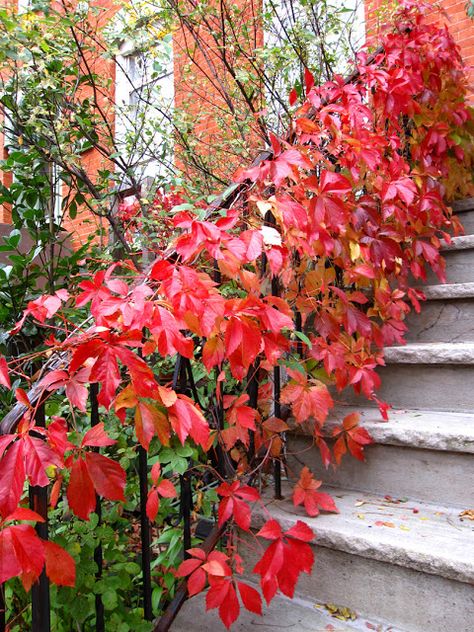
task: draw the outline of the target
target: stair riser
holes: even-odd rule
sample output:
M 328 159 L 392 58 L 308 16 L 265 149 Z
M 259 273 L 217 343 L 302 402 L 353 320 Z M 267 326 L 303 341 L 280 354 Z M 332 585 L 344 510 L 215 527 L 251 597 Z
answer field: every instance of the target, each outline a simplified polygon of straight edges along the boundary
M 452 365 L 392 364 L 380 369 L 379 373 L 382 381 L 381 387 L 377 392 L 378 397 L 398 408 L 449 411 L 474 411 L 474 365 Z M 367 405 L 366 397 L 354 395 L 352 388 L 345 391 L 334 396 L 338 401 L 348 403 L 355 406 L 362 406 Z
M 443 251 L 442 254 L 446 261 L 446 279 L 447 283 L 462 283 L 474 281 L 474 249 L 468 248 L 469 249 L 447 251 Z M 429 270 L 427 274 L 427 283 L 435 283 L 440 282 L 433 271 Z
M 408 330 L 406 334 L 406 340 L 416 342 L 459 342 L 474 341 L 474 298 L 472 299 L 434 300 L 429 300 L 421 304 L 421 313 L 410 312 L 406 320 Z
M 302 462 L 310 468 L 316 477 L 326 484 L 347 489 L 366 491 L 384 496 L 388 494 L 395 498 L 410 497 L 410 502 L 405 506 L 413 508 L 412 498 L 435 504 L 445 504 L 462 508 L 474 506 L 474 455 L 470 454 L 387 445 L 372 445 L 365 448 L 366 462 L 362 463 L 349 455 L 343 458 L 341 465 L 334 470 L 330 468 L 325 471 L 317 448 L 307 449 L 311 442 L 307 436 L 289 436 L 288 450 L 290 471 L 299 471 L 301 467 L 297 462 Z M 394 512 L 397 516 L 404 513 L 404 505 L 394 506 Z M 362 506 L 360 512 L 365 513 Z
M 359 556 L 318 546 L 315 551 L 316 560 L 312 575 L 301 575 L 297 588 L 298 595 L 303 596 L 316 603 L 330 603 L 348 607 L 357 613 L 362 629 L 366 629 L 363 620 L 375 614 L 379 620 L 389 621 L 391 625 L 413 632 L 471 632 L 474 607 L 474 591 L 471 585 L 464 583 Z M 256 561 L 252 552 L 256 545 L 252 542 L 241 547 L 240 553 L 249 566 Z M 400 530 L 400 539 L 405 536 Z M 333 624 L 337 630 L 337 619 Z
M 470 210 L 463 212 L 457 213 L 458 216 L 464 228 L 466 234 L 474 234 L 474 210 Z

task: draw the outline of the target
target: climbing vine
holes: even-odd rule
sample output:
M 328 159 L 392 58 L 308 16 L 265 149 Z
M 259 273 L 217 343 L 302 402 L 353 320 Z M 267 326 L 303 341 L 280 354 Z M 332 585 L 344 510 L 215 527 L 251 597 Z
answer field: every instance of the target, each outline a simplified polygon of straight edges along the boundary
M 170 210 L 170 243 L 154 252 L 155 260 L 145 273 L 129 261 L 118 262 L 83 279 L 75 296 L 63 289 L 30 302 L 13 334 L 29 319 L 51 331 L 44 351 L 0 362 L 0 382 L 5 389 L 16 385 L 16 398 L 26 411 L 17 427 L 0 437 L 0 582 L 19 577 L 28 590 L 44 569 L 52 582 L 73 587 L 76 573 L 72 555 L 56 543 L 43 541 L 30 524 L 44 519 L 25 506 L 24 485 L 51 486 L 50 502 L 86 521 L 94 514 L 96 497 L 127 505 L 127 474 L 117 446 L 126 434 L 132 447 L 142 445 L 153 461 L 147 507 L 148 519 L 161 527 L 178 490 L 175 464 L 180 457 L 205 482 L 205 473 L 212 473 L 218 525 L 229 525 L 226 547 L 208 554 L 194 546 L 175 572 L 178 578 L 186 577 L 190 596 L 207 589 L 207 609 L 217 608 L 227 628 L 238 618 L 241 606 L 261 615 L 263 597 L 268 605 L 279 591 L 292 598 L 300 574 L 313 571 L 313 530 L 301 519 L 286 531 L 265 509 L 264 481 L 283 458 L 284 435 L 291 425 L 311 421 L 324 466 L 337 466 L 348 453 L 361 461 L 371 438 L 353 411 L 328 431 L 327 416 L 346 387 L 376 403 L 386 420 L 390 405 L 376 396 L 380 380 L 376 369 L 384 364 L 384 346 L 404 343 L 405 317 L 410 310 L 419 311 L 424 292 L 418 285 L 430 267 L 444 281 L 444 265 L 439 246 L 463 229 L 446 202 L 459 194 L 472 194 L 473 116 L 466 102 L 466 82 L 458 49 L 447 29 L 425 18 L 421 4 L 405 0 L 397 10 L 378 51 L 359 53 L 353 76 L 347 82 L 339 75 L 319 87 L 308 70 L 305 74 L 305 95 L 300 104 L 294 90 L 288 97 L 294 110 L 289 137 L 271 136 L 271 156 L 235 175 L 237 194 L 232 208 Z M 45 398 L 55 398 L 63 388 L 70 406 L 47 418 L 45 428 L 35 424 L 36 407 L 20 384 L 25 381 L 24 365 L 55 353 L 62 353 L 63 364 L 39 377 Z M 306 466 L 301 473 L 288 472 L 295 483 L 292 502 L 313 517 L 321 511 L 338 512 L 334 501 Z M 196 377 L 196 392 L 183 392 L 171 383 L 170 362 L 178 355 L 188 361 Z M 84 420 L 90 384 L 98 386 L 103 421 L 89 430 Z M 258 576 L 261 593 L 246 580 L 240 532 L 251 534 L 257 562 L 245 570 Z M 277 366 L 285 377 L 280 400 L 288 412 L 277 411 L 273 376 Z M 227 455 L 225 472 L 216 469 L 214 456 L 219 449 Z M 249 384 L 259 382 L 257 407 L 250 402 Z M 252 512 L 260 515 L 261 529 L 252 533 Z M 84 312 L 89 320 L 77 326 Z

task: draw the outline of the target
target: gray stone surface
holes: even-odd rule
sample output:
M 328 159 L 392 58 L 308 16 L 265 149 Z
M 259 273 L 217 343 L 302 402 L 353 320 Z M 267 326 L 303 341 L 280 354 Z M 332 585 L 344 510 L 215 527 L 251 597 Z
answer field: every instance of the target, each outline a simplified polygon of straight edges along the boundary
M 474 248 L 474 234 L 466 234 L 460 236 L 454 237 L 453 236 L 449 242 L 443 242 L 442 246 L 441 248 L 442 252 L 455 251 L 466 250 Z
M 350 456 L 344 457 L 339 467 L 326 470 L 323 466 L 318 447 L 308 450 L 308 437 L 291 435 L 288 439 L 288 458 L 291 472 L 300 472 L 302 462 L 309 467 L 317 478 L 329 485 L 352 490 L 363 490 L 384 496 L 388 494 L 394 498 L 408 498 L 412 500 L 451 505 L 459 508 L 474 507 L 474 454 L 398 446 L 389 444 L 373 444 L 365 447 L 366 461 L 361 462 Z
M 359 617 L 354 621 L 342 621 L 331 616 L 323 605 L 312 600 L 297 598 L 290 600 L 283 596 L 277 596 L 264 611 L 262 617 L 242 610 L 239 618 L 232 628 L 233 632 L 245 632 L 249 630 L 255 630 L 259 632 L 272 632 L 276 630 L 290 630 L 294 632 L 325 632 L 329 630 L 336 632 L 348 632 L 356 630 L 368 630 L 365 619 Z M 226 632 L 225 627 L 220 620 L 216 610 L 206 612 L 205 605 L 205 599 L 200 595 L 187 601 L 171 627 L 172 632 L 191 632 L 205 630 L 209 632 Z M 387 630 L 388 626 L 382 625 L 380 630 Z
M 452 343 L 446 342 L 442 343 L 434 342 L 428 343 L 410 343 L 406 345 L 386 348 L 384 357 L 387 364 L 451 364 L 474 365 L 474 342 L 460 342 Z
M 349 607 L 359 615 L 359 619 L 363 621 L 364 617 L 375 617 L 390 622 L 390 628 L 382 627 L 383 632 L 391 632 L 393 626 L 412 632 L 472 632 L 472 613 L 474 609 L 474 591 L 471 585 L 429 574 L 332 549 L 315 546 L 316 560 L 312 576 L 302 575 L 299 581 L 297 590 L 299 595 L 316 600 L 322 603 L 334 603 Z M 248 555 L 251 549 L 242 547 L 241 552 L 244 556 Z M 371 629 L 365 626 L 365 632 Z
M 340 514 L 322 514 L 315 518 L 308 517 L 302 507 L 294 507 L 291 501 L 291 487 L 284 488 L 285 501 L 268 500 L 266 505 L 272 516 L 288 529 L 298 520 L 303 520 L 315 531 L 315 542 L 320 546 L 380 561 L 390 565 L 400 566 L 464 583 L 474 583 L 474 525 L 472 521 L 459 519 L 459 509 L 419 502 L 415 506 L 411 502 L 395 504 L 386 501 L 383 497 L 361 492 L 328 487 L 326 489 L 334 499 Z M 268 515 L 262 510 L 254 513 L 253 527 L 258 528 L 268 519 Z M 382 525 L 383 521 L 391 526 Z
M 464 299 L 474 298 L 474 283 L 456 283 L 454 284 L 446 284 L 426 285 L 422 287 L 427 300 L 441 300 Z M 471 314 L 471 318 L 474 318 L 474 314 Z
M 423 302 L 420 315 L 413 311 L 408 315 L 405 322 L 408 328 L 405 336 L 407 341 L 430 342 L 449 342 L 474 341 L 474 298 L 458 299 L 430 300 Z M 447 286 L 437 286 L 442 288 Z
M 463 213 L 467 211 L 474 211 L 474 197 L 469 197 L 471 198 L 466 198 L 462 200 L 457 200 L 451 203 L 451 206 L 456 213 L 460 214 L 462 220 L 463 218 Z
M 471 242 L 466 242 L 456 245 L 449 249 L 445 249 L 442 254 L 446 261 L 446 283 L 465 283 L 474 281 L 474 248 L 467 245 Z M 427 274 L 427 283 L 435 283 L 439 282 L 437 276 L 430 270 Z M 459 237 L 456 239 L 471 239 L 472 235 L 465 237 Z M 460 245 L 467 247 L 460 248 Z
M 446 411 L 474 411 L 474 369 L 473 365 L 451 364 L 429 364 L 425 365 L 409 364 L 391 364 L 378 370 L 382 381 L 381 388 L 376 392 L 380 398 L 398 408 Z M 351 404 L 357 407 L 363 407 L 367 405 L 366 398 L 354 395 L 351 389 L 346 389 L 341 393 L 333 393 L 337 403 Z
M 390 445 L 421 448 L 433 450 L 452 451 L 464 453 L 474 453 L 474 413 L 461 413 L 417 410 L 395 409 L 389 411 L 389 418 L 387 422 L 382 421 L 378 409 L 370 407 L 362 408 L 350 408 L 340 407 L 336 412 L 338 419 L 355 410 L 360 413 L 361 417 L 360 423 L 370 432 L 376 442 Z M 329 421 L 329 425 L 335 422 Z
M 470 234 L 474 233 L 474 203 L 470 202 L 470 207 L 466 207 L 462 212 L 459 212 L 459 218 L 464 228 L 465 234 Z

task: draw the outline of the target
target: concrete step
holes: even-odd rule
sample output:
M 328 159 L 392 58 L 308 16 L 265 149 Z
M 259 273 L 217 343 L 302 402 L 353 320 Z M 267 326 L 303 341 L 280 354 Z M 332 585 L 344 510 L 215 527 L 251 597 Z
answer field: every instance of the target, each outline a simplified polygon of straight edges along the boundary
M 370 433 L 376 443 L 365 448 L 366 462 L 362 463 L 349 455 L 345 457 L 339 467 L 324 470 L 318 447 L 307 448 L 311 445 L 312 427 L 310 423 L 296 427 L 288 437 L 288 456 L 290 469 L 297 472 L 302 463 L 310 467 L 316 477 L 323 480 L 329 485 L 401 498 L 406 497 L 442 504 L 474 507 L 474 414 L 445 413 L 441 412 L 408 410 L 391 410 L 389 422 L 381 421 L 380 414 L 376 408 L 366 408 L 356 411 L 361 413 L 361 423 Z M 325 430 L 329 436 L 334 425 L 342 420 L 346 414 L 355 410 L 351 407 L 340 407 L 326 424 Z
M 413 311 L 408 315 L 406 322 L 408 329 L 406 336 L 407 341 L 431 342 L 435 341 L 440 342 L 474 341 L 474 283 L 444 284 L 426 286 L 422 288 L 427 298 L 426 302 L 422 303 L 421 313 L 417 314 Z
M 316 535 L 316 563 L 312 576 L 301 576 L 298 586 L 298 596 L 325 603 L 341 603 L 367 617 L 373 616 L 412 632 L 471 632 L 474 607 L 474 523 L 460 518 L 458 509 L 422 503 L 405 502 L 396 504 L 378 496 L 328 487 L 325 491 L 331 493 L 341 514 L 325 514 L 312 519 L 306 516 L 302 508 L 293 506 L 290 489 L 286 489 L 284 501 L 268 500 L 267 509 L 287 530 L 298 520 L 303 520 L 312 527 Z M 254 513 L 254 527 L 259 528 L 269 518 L 264 510 Z M 254 547 L 244 545 L 239 552 L 251 562 Z
M 474 198 L 468 198 L 466 199 L 455 202 L 451 205 L 454 211 L 459 217 L 463 225 L 466 234 L 474 234 Z
M 231 628 L 233 632 L 246 632 L 250 630 L 261 632 L 275 632 L 275 630 L 291 630 L 291 632 L 325 632 L 329 630 L 336 632 L 348 632 L 374 630 L 384 631 L 389 629 L 387 625 L 379 622 L 369 621 L 353 612 L 347 614 L 355 619 L 345 621 L 341 615 L 331 616 L 326 605 L 318 603 L 313 600 L 299 598 L 289 599 L 282 595 L 277 595 L 268 607 L 264 607 L 263 617 L 250 613 L 242 608 L 238 621 Z M 224 632 L 227 630 L 218 617 L 217 610 L 206 611 L 205 597 L 201 594 L 189 600 L 184 604 L 171 628 L 173 632 L 189 632 L 193 631 Z M 402 632 L 392 627 L 389 627 L 391 632 Z M 255 589 L 259 589 L 258 585 L 254 584 Z
M 462 236 L 453 237 L 450 244 L 444 244 L 441 250 L 441 252 L 446 261 L 446 279 L 447 283 L 466 283 L 474 281 L 474 234 L 470 234 Z M 430 269 L 427 274 L 427 283 L 433 283 L 439 282 L 437 276 Z
M 474 342 L 462 342 L 452 343 L 448 342 L 444 343 L 440 342 L 411 343 L 401 346 L 386 347 L 384 355 L 387 364 L 438 364 L 474 365 Z
M 379 397 L 397 408 L 401 408 L 448 411 L 474 411 L 474 342 L 456 343 L 410 343 L 404 346 L 385 348 L 386 366 L 379 369 L 382 384 L 377 393 Z M 363 397 L 355 395 L 351 389 L 346 389 L 343 393 L 335 396 L 340 403 L 351 404 L 358 408 L 366 406 L 368 401 Z

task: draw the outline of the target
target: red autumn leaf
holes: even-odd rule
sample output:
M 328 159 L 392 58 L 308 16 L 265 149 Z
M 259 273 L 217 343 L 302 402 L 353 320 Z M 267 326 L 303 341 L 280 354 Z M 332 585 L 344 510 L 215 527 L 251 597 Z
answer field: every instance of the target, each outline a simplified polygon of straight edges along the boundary
M 318 515 L 320 509 L 325 511 L 338 513 L 337 507 L 329 494 L 317 491 L 322 484 L 322 481 L 315 480 L 309 468 L 305 466 L 301 471 L 300 478 L 293 491 L 293 502 L 295 506 L 303 504 L 308 515 L 313 517 Z
M 43 568 L 45 559 L 44 554 L 44 543 L 38 536 L 35 530 L 29 525 L 22 524 L 7 527 L 2 534 L 9 529 L 11 534 L 11 541 L 16 558 L 21 568 L 21 573 L 20 577 L 25 588 L 29 589 L 30 585 L 39 577 Z
M 363 449 L 366 445 L 373 443 L 373 439 L 365 428 L 359 426 L 359 421 L 360 417 L 359 413 L 351 413 L 344 418 L 342 426 L 334 429 L 333 436 L 337 438 L 334 448 L 334 454 L 337 464 L 340 464 L 342 457 L 348 449 L 351 454 L 357 459 L 361 461 L 365 460 Z
M 279 588 L 287 596 L 292 597 L 300 574 L 311 572 L 314 561 L 314 554 L 309 543 L 314 537 L 312 530 L 304 523 L 299 521 L 290 529 L 284 533 L 277 521 L 272 519 L 267 522 L 256 535 L 272 541 L 252 571 L 261 576 L 260 582 L 263 594 L 267 603 L 271 601 Z
M 44 565 L 44 545 L 41 539 L 37 535 L 35 530 L 29 525 L 22 524 L 4 528 L 0 533 L 0 584 L 14 577 L 19 576 L 23 583 L 26 589 L 30 588 L 32 582 L 37 580 L 41 572 Z
M 213 336 L 205 342 L 202 352 L 202 361 L 209 373 L 213 367 L 221 365 L 225 357 L 225 347 L 222 338 L 218 336 Z
M 23 444 L 23 451 L 26 475 L 32 485 L 46 486 L 50 481 L 46 473 L 46 468 L 52 465 L 59 467 L 63 466 L 62 458 L 42 439 L 25 434 L 20 440 Z
M 31 407 L 31 404 L 28 397 L 27 393 L 21 388 L 17 388 L 15 391 L 15 396 L 18 402 L 29 408 Z
M 117 355 L 116 350 L 112 347 L 106 347 L 100 354 L 93 366 L 90 375 L 90 380 L 92 383 L 97 382 L 101 382 L 101 388 L 98 397 L 98 401 L 107 409 L 109 409 L 121 380 L 120 373 L 117 361 Z
M 23 507 L 17 507 L 13 513 L 4 518 L 4 522 L 11 521 L 31 521 L 43 523 L 46 520 L 36 512 L 30 509 Z
M 171 433 L 171 427 L 166 413 L 154 404 L 139 401 L 135 413 L 135 430 L 138 440 L 145 450 L 148 450 L 152 438 L 156 435 L 163 445 L 168 446 Z
M 158 462 L 152 466 L 151 473 L 153 484 L 152 488 L 149 490 L 146 505 L 146 511 L 148 518 L 152 521 L 154 521 L 158 512 L 160 504 L 160 497 L 171 498 L 177 497 L 177 491 L 173 484 L 167 479 L 160 479 L 161 468 Z
M 212 551 L 207 557 L 205 552 L 201 549 L 193 548 L 186 551 L 191 555 L 191 559 L 184 560 L 180 565 L 176 572 L 177 577 L 188 577 L 187 586 L 189 597 L 202 591 L 206 584 L 207 576 L 205 568 L 218 572 L 216 577 L 220 578 L 231 575 L 231 570 L 227 563 L 228 558 L 224 553 L 217 551 Z
M 314 434 L 315 442 L 319 449 L 322 461 L 325 468 L 327 469 L 331 463 L 332 458 L 330 450 L 320 430 L 316 424 L 314 430 Z
M 219 606 L 219 615 L 226 628 L 229 629 L 239 616 L 240 610 L 240 606 L 234 586 L 230 581 L 226 581 L 228 588 L 224 599 Z M 210 587 L 209 592 L 214 589 L 214 585 Z
M 26 476 L 24 464 L 23 447 L 23 442 L 17 441 L 10 446 L 10 447 L 3 456 L 0 462 L 0 514 L 5 517 L 13 513 L 17 507 L 22 495 Z
M 82 412 L 86 412 L 86 407 L 88 395 L 88 388 L 84 385 L 88 382 L 90 371 L 87 367 L 85 367 L 70 375 L 65 387 L 66 395 L 71 404 Z
M 105 270 L 99 270 L 94 276 L 93 281 L 86 280 L 80 283 L 79 286 L 83 291 L 76 299 L 76 306 L 81 307 L 91 301 L 92 301 L 91 310 L 95 312 L 102 301 L 107 299 L 111 296 L 111 292 L 103 285 L 106 272 Z
M 209 426 L 206 420 L 197 406 L 190 398 L 182 394 L 178 394 L 176 402 L 168 409 L 170 422 L 179 439 L 183 445 L 188 435 L 199 445 L 201 445 L 206 450 L 209 438 Z
M 96 491 L 99 495 L 110 500 L 119 501 L 125 501 L 124 491 L 126 480 L 126 474 L 120 464 L 109 458 L 95 452 L 88 452 L 85 457 L 86 465 Z
M 55 452 L 62 458 L 63 458 L 66 451 L 71 449 L 75 446 L 68 440 L 68 429 L 66 420 L 61 417 L 53 417 L 53 421 L 48 425 L 47 432 L 48 443 Z
M 237 582 L 238 587 L 242 602 L 245 608 L 249 611 L 262 616 L 262 603 L 261 596 L 256 589 L 242 582 Z
M 109 437 L 106 433 L 104 427 L 104 423 L 100 422 L 94 426 L 89 429 L 84 436 L 81 443 L 81 447 L 104 447 L 113 445 L 117 443 L 117 441 Z
M 289 95 L 289 102 L 290 106 L 294 106 L 298 99 L 298 97 L 296 89 L 294 87 L 290 90 Z
M 51 541 L 44 541 L 45 555 L 46 573 L 49 579 L 56 585 L 69 586 L 74 587 L 76 575 L 74 559 L 62 547 Z
M 239 481 L 235 481 L 231 484 L 223 482 L 217 489 L 217 493 L 223 497 L 219 505 L 218 514 L 218 522 L 220 526 L 232 517 L 240 528 L 246 531 L 250 531 L 251 511 L 246 501 L 255 502 L 260 499 L 260 495 L 254 488 L 244 485 L 242 487 Z
M 163 356 L 172 355 L 179 353 L 187 358 L 191 358 L 193 354 L 193 343 L 191 338 L 186 338 L 181 332 L 177 320 L 171 312 L 161 307 L 157 307 L 154 315 L 152 324 L 150 326 L 150 330 L 156 343 L 159 353 Z
M 282 389 L 281 396 L 282 403 L 291 404 L 293 413 L 297 422 L 301 423 L 313 417 L 322 424 L 326 420 L 329 410 L 333 405 L 333 401 L 326 386 L 322 382 L 312 379 L 308 380 L 307 376 L 303 375 L 298 371 L 287 370 L 293 379 Z
M 156 515 L 158 514 L 160 503 L 158 493 L 157 495 L 156 490 L 152 489 L 148 493 L 146 504 L 146 513 L 148 518 L 152 523 L 156 519 Z
M 0 584 L 2 584 L 6 581 L 21 574 L 22 568 L 17 558 L 13 547 L 11 526 L 0 531 Z
M 5 388 L 10 389 L 11 387 L 11 383 L 9 375 L 8 366 L 6 361 L 3 355 L 0 355 L 0 384 L 4 386 Z
M 309 71 L 309 69 L 305 67 L 304 72 L 304 78 L 306 91 L 306 95 L 309 95 L 308 94 L 314 85 L 315 82 L 313 74 Z
M 96 503 L 96 496 L 93 483 L 86 464 L 82 458 L 78 458 L 73 464 L 71 468 L 70 478 L 67 490 L 67 499 L 70 507 L 74 514 L 80 518 L 88 520 L 91 512 L 95 511 Z

